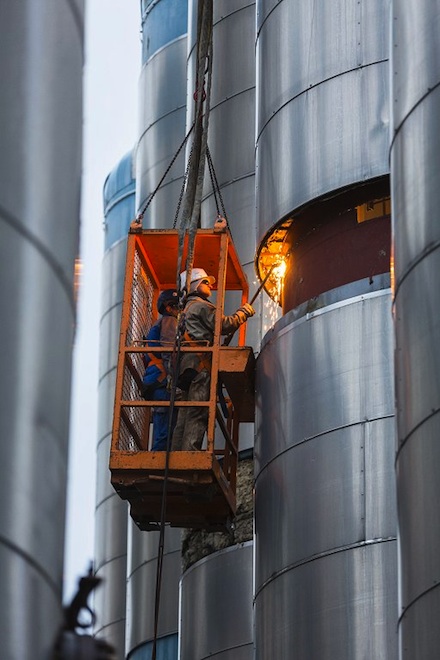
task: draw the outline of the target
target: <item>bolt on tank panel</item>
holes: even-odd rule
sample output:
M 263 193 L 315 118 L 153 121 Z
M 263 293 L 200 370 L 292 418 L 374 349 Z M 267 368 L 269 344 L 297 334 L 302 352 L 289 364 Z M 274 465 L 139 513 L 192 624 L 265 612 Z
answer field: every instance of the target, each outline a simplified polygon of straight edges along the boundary
M 438 41 L 439 19 L 438 7 L 427 0 L 393 0 L 392 5 L 391 45 L 392 61 L 392 95 L 393 99 L 392 114 L 393 133 L 399 130 L 421 101 L 426 110 L 430 105 L 425 105 L 425 97 L 429 98 L 439 82 L 440 78 L 438 59 Z M 423 118 L 429 120 L 430 113 Z M 435 138 L 435 134 L 431 133 L 431 137 Z M 419 128 L 423 128 L 421 122 Z

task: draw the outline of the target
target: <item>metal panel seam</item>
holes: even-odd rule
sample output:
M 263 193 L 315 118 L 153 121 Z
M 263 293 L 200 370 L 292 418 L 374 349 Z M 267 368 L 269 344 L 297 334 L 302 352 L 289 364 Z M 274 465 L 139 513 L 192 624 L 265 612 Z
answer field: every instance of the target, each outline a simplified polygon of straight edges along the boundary
M 273 582 L 279 577 L 286 573 L 299 567 L 320 559 L 347 551 L 370 546 L 397 541 L 397 537 L 393 536 L 391 537 L 386 537 L 362 541 L 351 544 L 330 549 L 321 553 L 316 554 L 289 565 L 280 570 L 273 573 L 268 579 L 263 582 L 255 592 L 254 597 L 254 601 L 264 588 Z
M 18 555 L 28 565 L 35 569 L 38 573 L 50 587 L 58 599 L 59 595 L 59 591 L 57 583 L 51 578 L 50 574 L 45 571 L 33 558 L 33 557 L 23 550 L 22 548 L 3 536 L 0 536 L 0 545 L 4 546 L 14 554 L 14 556 Z
M 269 119 L 262 125 L 261 129 L 256 136 L 256 144 L 257 144 L 262 134 L 268 125 L 278 113 L 292 102 L 316 88 L 331 81 L 345 76 L 354 72 L 360 71 L 381 64 L 386 64 L 390 61 L 387 59 L 383 59 L 354 67 L 319 81 L 315 84 L 313 84 L 290 98 L 273 112 Z
M 423 418 L 408 434 L 402 441 L 399 445 L 396 453 L 395 460 L 395 464 L 396 468 L 400 456 L 401 450 L 405 447 L 407 443 L 410 439 L 412 435 L 418 431 L 425 423 L 440 412 L 440 407 L 431 411 L 431 413 Z
M 163 119 L 170 116 L 176 112 L 183 109 L 186 109 L 186 104 L 182 105 L 180 105 L 176 107 L 164 114 L 159 116 L 159 117 L 145 128 L 145 129 L 140 135 L 138 139 L 137 145 L 139 146 L 140 143 L 145 136 L 151 128 L 157 124 Z
M 60 264 L 54 259 L 52 254 L 46 246 L 41 242 L 39 238 L 31 233 L 17 218 L 7 211 L 4 207 L 0 206 L 0 215 L 8 226 L 14 230 L 18 235 L 23 237 L 39 252 L 43 259 L 49 266 L 65 291 L 74 317 L 76 316 L 76 310 L 73 293 L 73 270 L 72 273 L 72 282 L 67 278 Z
M 82 47 L 84 38 L 84 23 L 82 14 L 78 8 L 76 3 L 72 0 L 66 0 L 68 6 L 70 10 L 80 38 L 80 43 Z
M 438 581 L 437 583 L 428 588 L 422 592 L 407 605 L 404 608 L 401 615 L 399 616 L 397 624 L 397 630 L 401 624 L 409 609 L 418 601 L 426 595 L 432 591 L 440 587 L 440 583 Z
M 395 128 L 393 132 L 393 136 L 390 144 L 389 153 L 391 154 L 395 139 L 406 121 L 426 98 L 440 86 L 440 81 L 432 87 L 428 88 L 428 91 L 423 95 L 420 98 L 415 105 L 412 106 L 412 107 L 402 120 L 399 125 Z
M 234 10 L 230 13 L 229 14 L 225 14 L 222 16 L 216 21 L 214 21 L 213 25 L 215 26 L 222 22 L 226 20 L 230 17 L 240 12 L 248 9 L 255 6 L 255 1 L 254 1 L 252 2 L 251 2 L 247 5 Z
M 308 442 L 334 432 L 353 427 L 365 425 L 365 424 L 386 419 L 391 419 L 395 417 L 394 412 L 386 415 L 382 415 L 377 417 L 365 419 L 347 424 L 327 429 L 315 435 L 306 438 L 288 447 L 269 460 L 268 462 L 264 464 L 255 479 L 255 485 L 260 476 L 267 468 L 271 464 L 284 454 Z
M 131 579 L 136 573 L 145 567 L 147 567 L 156 562 L 158 558 L 157 554 L 149 559 L 143 561 L 139 564 L 137 566 L 134 570 L 127 575 L 127 580 Z M 166 556 L 167 558 L 177 554 L 181 555 L 180 554 L 181 550 L 179 549 L 166 552 Z
M 435 251 L 440 248 L 440 240 L 430 243 L 419 255 L 416 260 L 412 262 L 399 278 L 398 282 L 395 283 L 394 294 L 394 301 L 396 300 L 398 292 L 402 283 L 407 277 L 411 272 L 415 268 L 426 258 Z

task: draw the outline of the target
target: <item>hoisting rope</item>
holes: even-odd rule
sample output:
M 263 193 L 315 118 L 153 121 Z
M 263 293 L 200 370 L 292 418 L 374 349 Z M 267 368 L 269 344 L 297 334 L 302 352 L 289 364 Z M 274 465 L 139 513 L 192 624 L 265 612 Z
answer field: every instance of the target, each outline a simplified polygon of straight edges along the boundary
M 202 192 L 204 179 L 210 106 L 212 62 L 212 23 L 213 5 L 212 0 L 200 0 L 199 4 L 197 34 L 196 86 L 195 99 L 195 123 L 192 150 L 180 223 L 176 280 L 177 290 L 181 290 L 179 274 L 182 270 L 186 270 L 186 282 L 184 288 L 188 292 L 193 264 L 196 231 L 200 225 L 200 213 Z M 188 250 L 185 269 L 182 269 L 183 249 L 186 235 L 188 235 Z
M 170 399 L 167 441 L 159 536 L 155 596 L 154 633 L 151 660 L 156 660 L 157 648 L 157 639 L 164 550 L 166 511 L 173 414 L 176 395 L 176 385 L 180 360 L 180 354 L 182 331 L 180 320 L 180 315 L 183 304 L 182 288 L 179 275 L 182 269 L 183 252 L 186 234 L 188 237 L 188 250 L 185 269 L 187 274 L 184 289 L 188 292 L 193 264 L 195 239 L 197 230 L 200 225 L 200 214 L 207 148 L 207 136 L 209 119 L 212 65 L 213 0 L 199 0 L 197 32 L 196 89 L 194 94 L 195 104 L 195 116 L 194 123 L 190 132 L 194 130 L 193 141 L 175 219 L 176 225 L 181 203 L 182 205 L 182 215 L 179 228 L 176 281 L 180 304 L 175 343 L 172 356 L 173 369 Z M 189 136 L 188 132 L 181 149 Z

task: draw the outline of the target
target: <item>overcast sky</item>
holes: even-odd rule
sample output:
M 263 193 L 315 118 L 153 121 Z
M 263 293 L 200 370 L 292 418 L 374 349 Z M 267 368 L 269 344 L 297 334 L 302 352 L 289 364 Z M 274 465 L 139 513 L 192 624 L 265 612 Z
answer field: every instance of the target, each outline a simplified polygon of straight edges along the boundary
M 86 52 L 84 78 L 84 123 L 81 234 L 81 254 L 83 269 L 78 311 L 78 323 L 75 343 L 73 373 L 66 543 L 64 589 L 64 602 L 69 601 L 74 593 L 78 578 L 86 572 L 94 553 L 94 526 L 97 426 L 97 405 L 99 324 L 101 303 L 101 266 L 103 251 L 103 216 L 102 191 L 106 176 L 135 143 L 137 138 L 138 79 L 141 65 L 140 42 L 140 0 L 86 0 Z

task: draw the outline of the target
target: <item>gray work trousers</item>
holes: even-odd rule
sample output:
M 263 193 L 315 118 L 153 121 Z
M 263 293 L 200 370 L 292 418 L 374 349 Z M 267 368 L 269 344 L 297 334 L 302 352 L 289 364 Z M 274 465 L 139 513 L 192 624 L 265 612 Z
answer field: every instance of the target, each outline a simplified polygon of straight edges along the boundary
M 207 407 L 187 407 L 179 409 L 177 421 L 172 438 L 171 450 L 176 450 L 191 451 L 200 450 L 202 446 L 204 435 L 207 429 L 209 412 Z M 189 391 L 182 391 L 182 400 L 193 401 L 208 401 L 210 390 L 210 371 L 202 369 L 197 375 L 190 384 Z

